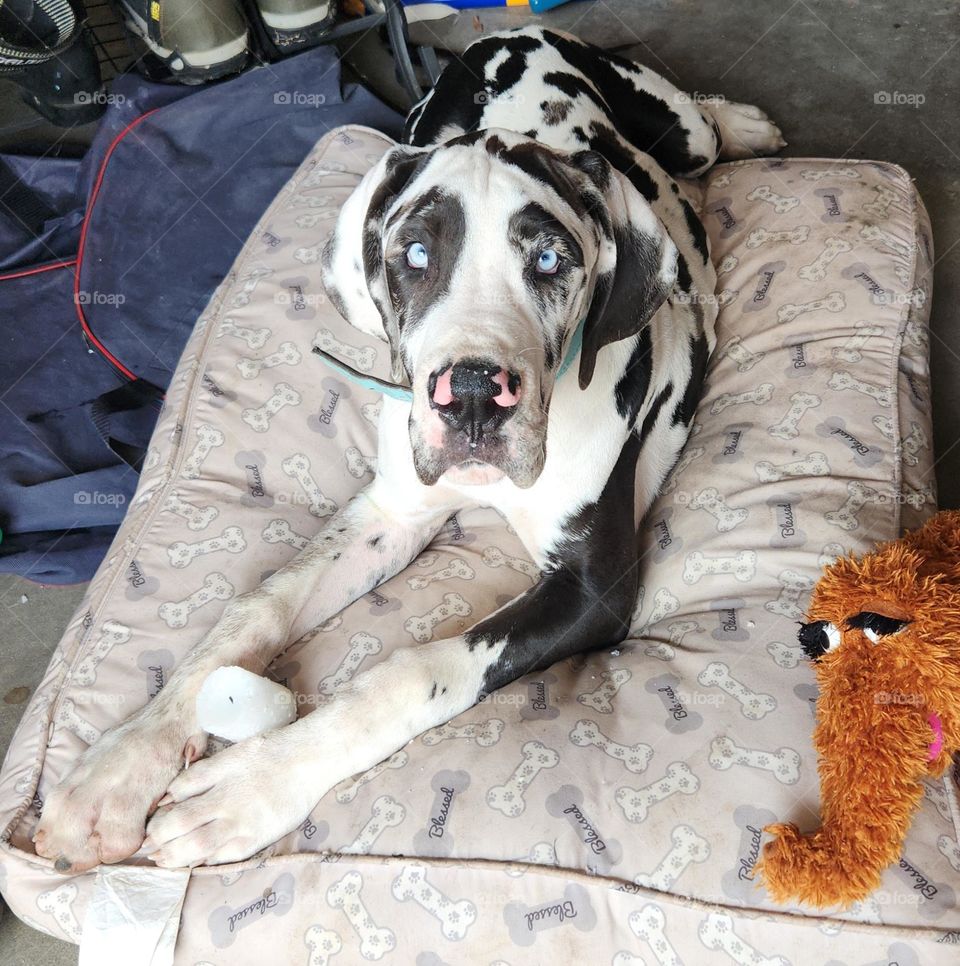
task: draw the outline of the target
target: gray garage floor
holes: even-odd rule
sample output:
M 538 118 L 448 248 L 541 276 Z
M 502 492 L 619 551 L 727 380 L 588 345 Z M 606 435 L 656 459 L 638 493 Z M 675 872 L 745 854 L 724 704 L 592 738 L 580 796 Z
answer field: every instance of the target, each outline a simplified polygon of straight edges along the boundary
M 608 47 L 625 47 L 628 55 L 662 72 L 685 90 L 758 103 L 778 121 L 789 143 L 787 155 L 883 159 L 904 165 L 914 177 L 931 213 L 937 254 L 931 340 L 937 477 L 942 507 L 960 507 L 960 321 L 956 307 L 960 293 L 960 40 L 960 8 L 943 0 L 913 0 L 909 4 L 877 0 L 700 0 L 588 0 L 568 5 L 538 19 Z M 0 747 L 6 746 L 25 703 L 40 677 L 51 651 L 82 594 L 82 588 L 43 588 L 15 579 L 0 579 Z M 470 13 L 413 28 L 414 40 L 459 51 L 481 32 L 525 22 L 533 17 L 514 8 Z M 26 929 L 8 911 L 0 922 L 0 962 L 15 965 L 76 963 L 76 949 Z M 8 86 L 0 86 L 0 145 L 8 146 L 15 137 L 43 140 L 45 131 L 11 106 Z M 361 68 L 369 54 L 365 46 L 351 55 Z

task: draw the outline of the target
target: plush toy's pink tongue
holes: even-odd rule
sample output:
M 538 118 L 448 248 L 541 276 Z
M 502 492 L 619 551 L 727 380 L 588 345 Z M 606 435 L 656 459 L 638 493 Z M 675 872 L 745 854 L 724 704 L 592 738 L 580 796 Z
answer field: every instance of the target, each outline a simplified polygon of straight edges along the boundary
M 511 407 L 518 403 L 520 397 L 519 390 L 513 393 L 509 388 L 509 378 L 507 373 L 501 369 L 495 375 L 491 377 L 493 382 L 501 387 L 501 391 L 498 395 L 493 397 L 493 401 L 498 405 L 502 407 Z
M 943 749 L 944 743 L 941 720 L 938 714 L 931 712 L 928 715 L 928 722 L 934 734 L 934 740 L 930 743 L 928 753 L 928 760 L 931 761 L 935 760 Z

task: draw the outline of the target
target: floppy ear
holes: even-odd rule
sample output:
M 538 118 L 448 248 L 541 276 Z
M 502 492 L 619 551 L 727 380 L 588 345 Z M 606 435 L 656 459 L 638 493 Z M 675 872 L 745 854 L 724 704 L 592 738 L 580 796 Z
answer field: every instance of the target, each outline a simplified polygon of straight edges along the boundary
M 659 218 L 628 178 L 615 169 L 596 151 L 583 151 L 572 155 L 571 162 L 588 176 L 601 193 L 603 199 L 596 198 L 590 212 L 598 223 L 601 235 L 600 252 L 592 300 L 585 318 L 579 375 L 580 388 L 585 390 L 592 378 L 598 353 L 604 346 L 639 333 L 668 296 L 676 280 L 678 252 Z
M 405 377 L 400 351 L 398 323 L 387 286 L 383 264 L 382 231 L 384 220 L 393 201 L 406 185 L 422 160 L 427 149 L 398 145 L 389 150 L 363 178 L 341 208 L 334 230 L 322 253 L 322 282 L 331 301 L 346 321 L 361 331 L 386 340 L 390 348 L 392 378 L 397 383 Z

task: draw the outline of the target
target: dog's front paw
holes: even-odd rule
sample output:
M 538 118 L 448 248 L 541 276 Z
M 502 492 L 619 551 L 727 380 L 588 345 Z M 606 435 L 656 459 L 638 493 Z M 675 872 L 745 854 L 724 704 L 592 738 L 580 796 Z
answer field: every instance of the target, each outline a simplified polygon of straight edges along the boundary
M 719 154 L 720 160 L 733 160 L 774 154 L 786 145 L 779 128 L 759 107 L 726 100 L 706 104 L 707 108 L 720 129 L 721 143 Z
M 37 854 L 53 860 L 56 871 L 66 874 L 83 872 L 101 863 L 119 862 L 137 852 L 144 838 L 144 827 L 148 816 L 182 765 L 185 753 L 190 759 L 202 753 L 205 740 L 200 737 L 185 739 L 182 723 L 161 714 L 152 707 L 143 714 L 106 733 L 82 755 L 69 775 L 48 794 L 43 806 L 41 818 L 33 838 Z
M 243 860 L 290 832 L 306 817 L 327 788 L 317 782 L 322 770 L 317 762 L 300 753 L 285 729 L 242 741 L 182 772 L 174 781 L 148 825 L 144 848 L 157 865 L 167 868 L 193 867 L 202 864 L 214 865 Z

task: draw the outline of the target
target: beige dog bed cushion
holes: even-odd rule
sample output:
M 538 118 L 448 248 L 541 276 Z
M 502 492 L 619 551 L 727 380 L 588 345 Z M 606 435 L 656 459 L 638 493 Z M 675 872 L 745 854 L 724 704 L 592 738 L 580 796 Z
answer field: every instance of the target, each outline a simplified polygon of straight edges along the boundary
M 818 823 L 818 782 L 812 745 L 814 677 L 796 642 L 796 626 L 824 562 L 915 526 L 934 510 L 926 325 L 932 258 L 927 216 L 907 174 L 891 164 L 846 161 L 760 160 L 720 166 L 687 188 L 708 229 L 719 274 L 718 344 L 690 440 L 644 531 L 644 589 L 627 642 L 615 649 L 581 656 L 519 681 L 330 791 L 300 827 L 248 862 L 178 874 L 183 902 L 175 958 L 182 963 L 512 963 L 549 961 L 631 964 L 956 963 L 960 854 L 956 787 L 950 779 L 930 784 L 899 864 L 887 871 L 880 892 L 842 916 L 774 906 L 750 874 L 765 823 L 790 820 L 807 829 Z M 89 743 L 155 695 L 178 660 L 212 627 L 225 603 L 289 560 L 332 512 L 372 478 L 379 397 L 325 366 L 310 350 L 317 343 L 364 371 L 387 374 L 386 348 L 348 327 L 322 294 L 317 261 L 341 203 L 390 142 L 377 132 L 351 126 L 326 135 L 270 207 L 197 325 L 171 386 L 135 501 L 20 724 L 0 777 L 0 889 L 15 913 L 40 930 L 79 943 L 86 916 L 118 870 L 63 878 L 33 852 L 30 840 L 44 797 Z M 537 579 L 523 548 L 495 513 L 461 512 L 411 567 L 290 647 L 270 672 L 297 692 L 302 714 L 393 650 L 463 630 Z M 139 883 L 172 881 L 143 861 Z

